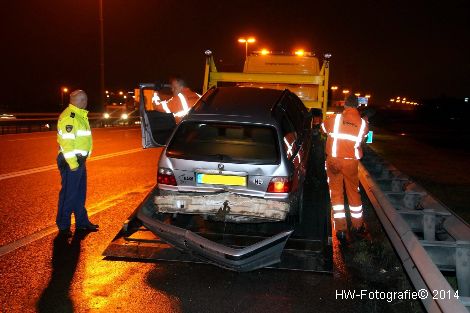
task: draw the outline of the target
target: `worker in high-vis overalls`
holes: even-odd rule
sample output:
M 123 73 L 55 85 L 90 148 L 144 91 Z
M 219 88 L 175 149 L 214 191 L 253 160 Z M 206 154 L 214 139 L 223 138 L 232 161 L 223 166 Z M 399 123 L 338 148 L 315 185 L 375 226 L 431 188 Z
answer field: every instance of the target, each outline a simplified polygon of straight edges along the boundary
M 85 92 L 81 90 L 75 90 L 70 95 L 70 105 L 60 114 L 57 126 L 57 141 L 59 145 L 59 153 L 57 158 L 57 162 L 61 177 L 61 183 L 62 187 L 59 194 L 58 209 L 56 223 L 61 234 L 67 236 L 71 236 L 70 226 L 71 224 L 71 214 L 74 213 L 77 230 L 92 231 L 98 231 L 98 225 L 93 224 L 89 221 L 87 211 L 85 207 L 87 187 L 86 159 L 90 156 L 92 149 L 92 136 L 87 114 L 87 96 Z
M 346 240 L 347 230 L 346 213 L 343 195 L 344 191 L 343 184 L 345 189 L 348 201 L 353 233 L 357 233 L 364 232 L 363 216 L 363 209 L 359 189 L 358 166 L 359 160 L 362 156 L 361 144 L 368 132 L 368 122 L 362 117 L 357 109 L 358 105 L 358 98 L 354 95 L 350 95 L 345 102 L 345 107 L 342 113 L 332 115 L 325 120 L 321 127 L 323 132 L 327 134 L 326 151 L 326 170 L 330 192 L 330 196 L 332 208 L 332 213 L 334 221 L 334 230 L 338 239 L 342 241 Z
M 201 96 L 198 94 L 192 91 L 187 87 L 185 82 L 182 78 L 178 77 L 170 78 L 171 90 L 172 88 L 173 97 L 167 101 L 161 101 L 157 93 L 155 93 L 152 101 L 156 106 L 156 110 L 167 113 L 171 113 L 174 115 L 176 123 L 179 123 L 181 120 L 189 111 L 195 104 Z

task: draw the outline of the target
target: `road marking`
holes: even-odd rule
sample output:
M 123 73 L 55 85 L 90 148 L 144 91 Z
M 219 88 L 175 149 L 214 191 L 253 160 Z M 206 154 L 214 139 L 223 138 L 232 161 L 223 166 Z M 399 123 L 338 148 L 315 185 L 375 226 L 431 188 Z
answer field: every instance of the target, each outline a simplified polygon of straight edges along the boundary
M 0 181 L 6 179 L 22 176 L 53 170 L 57 169 L 57 165 L 56 164 L 34 168 L 20 171 L 3 174 L 0 175 Z M 107 154 L 94 157 L 92 157 L 86 162 L 91 162 L 105 159 L 128 154 L 144 151 L 142 148 L 136 148 L 134 149 L 126 150 L 114 153 Z
M 45 237 L 58 231 L 57 226 L 55 225 L 51 225 L 47 227 L 30 235 L 29 235 L 0 247 L 0 257 L 29 244 L 33 242 L 41 239 Z M 141 186 L 132 190 L 124 192 L 97 203 L 92 206 L 88 209 L 88 216 L 90 217 L 126 201 L 127 201 L 126 195 L 134 193 L 146 193 L 149 189 L 148 185 L 146 186 Z M 72 225 L 76 224 L 72 217 Z
M 54 130 L 54 132 L 50 131 L 52 132 L 47 136 L 32 136 L 36 134 L 37 133 L 19 134 L 7 134 L 2 136 L 15 135 L 30 135 L 33 137 L 29 138 L 9 139 L 7 139 L 8 142 L 23 141 L 35 140 L 42 139 L 50 139 L 55 138 L 57 134 Z M 141 130 L 140 128 L 120 129 L 110 129 L 106 128 L 102 129 L 100 128 L 98 129 L 92 129 L 95 134 L 97 132 L 108 131 L 112 133 L 117 132 L 142 131 Z
M 56 134 L 49 136 L 36 137 L 32 138 L 10 139 L 6 141 L 12 142 L 19 141 L 21 141 L 35 140 L 40 139 L 48 139 L 55 138 Z

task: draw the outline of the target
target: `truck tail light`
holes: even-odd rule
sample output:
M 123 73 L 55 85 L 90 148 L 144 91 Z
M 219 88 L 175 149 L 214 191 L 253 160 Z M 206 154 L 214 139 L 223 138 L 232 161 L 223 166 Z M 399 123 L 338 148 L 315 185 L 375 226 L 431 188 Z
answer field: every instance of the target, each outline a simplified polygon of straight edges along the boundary
M 287 193 L 291 191 L 292 183 L 292 182 L 289 178 L 285 177 L 273 177 L 268 185 L 267 192 L 274 193 Z
M 162 184 L 176 186 L 177 184 L 174 174 L 172 170 L 167 168 L 159 168 L 158 172 L 157 179 L 158 184 Z

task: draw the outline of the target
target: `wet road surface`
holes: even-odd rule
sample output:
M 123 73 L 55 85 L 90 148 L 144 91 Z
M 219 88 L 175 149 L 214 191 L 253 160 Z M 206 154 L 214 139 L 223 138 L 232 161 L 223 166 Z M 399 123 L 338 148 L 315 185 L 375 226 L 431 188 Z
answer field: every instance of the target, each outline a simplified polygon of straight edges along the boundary
M 210 265 L 166 262 L 151 263 L 104 260 L 101 254 L 135 208 L 154 184 L 157 159 L 160 149 L 140 151 L 140 131 L 135 128 L 94 129 L 94 152 L 88 163 L 88 191 L 87 206 L 93 222 L 100 224 L 100 231 L 86 235 L 77 233 L 69 241 L 57 237 L 54 225 L 57 197 L 60 186 L 60 177 L 54 166 L 56 154 L 55 132 L 0 136 L 0 194 L 2 201 L 0 205 L 0 312 L 273 312 L 420 312 L 419 302 L 396 301 L 344 300 L 337 298 L 336 293 L 345 290 L 363 289 L 384 291 L 411 289 L 403 272 L 370 207 L 365 208 L 373 239 L 341 249 L 334 243 L 335 274 L 326 274 L 266 269 L 248 273 L 233 273 Z M 362 253 L 351 253 L 360 248 Z

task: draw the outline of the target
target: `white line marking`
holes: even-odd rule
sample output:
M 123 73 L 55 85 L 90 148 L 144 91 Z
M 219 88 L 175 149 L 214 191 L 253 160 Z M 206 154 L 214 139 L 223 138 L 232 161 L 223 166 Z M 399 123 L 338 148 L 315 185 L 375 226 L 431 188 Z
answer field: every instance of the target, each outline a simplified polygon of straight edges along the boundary
M 33 140 L 42 139 L 51 139 L 56 137 L 56 134 L 49 136 L 46 137 L 46 136 L 30 138 L 15 139 L 11 139 L 7 140 L 8 142 L 23 141 Z
M 51 225 L 37 232 L 0 247 L 0 257 L 1 257 L 17 249 L 27 245 L 42 238 L 54 233 L 58 231 L 56 225 Z M 141 186 L 137 188 L 117 195 L 95 204 L 88 209 L 88 216 L 90 217 L 114 206 L 127 201 L 126 195 L 132 193 L 143 193 L 148 191 L 150 189 L 147 187 Z M 76 224 L 75 223 L 74 219 L 72 219 L 72 225 Z
M 57 169 L 57 165 L 56 164 L 34 168 L 20 171 L 3 174 L 0 175 L 0 181 L 6 179 L 22 176 L 53 170 Z M 91 157 L 87 162 L 90 162 L 105 159 L 123 155 L 139 152 L 144 151 L 142 148 L 135 148 L 137 149 L 132 149 L 109 154 L 101 155 L 95 157 Z

